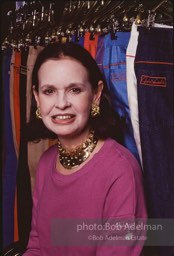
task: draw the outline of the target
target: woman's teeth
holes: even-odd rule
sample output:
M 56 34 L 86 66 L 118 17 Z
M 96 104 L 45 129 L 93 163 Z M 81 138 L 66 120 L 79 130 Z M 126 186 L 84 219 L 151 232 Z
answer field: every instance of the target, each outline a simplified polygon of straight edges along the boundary
M 55 116 L 54 119 L 65 120 L 66 119 L 70 119 L 72 117 L 69 115 L 62 115 L 64 116 L 60 115 L 62 116 Z

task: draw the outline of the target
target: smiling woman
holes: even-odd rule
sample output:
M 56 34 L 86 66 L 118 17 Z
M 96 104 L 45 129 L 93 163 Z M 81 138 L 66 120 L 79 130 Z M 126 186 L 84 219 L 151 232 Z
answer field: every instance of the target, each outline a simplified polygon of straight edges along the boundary
M 92 118 L 88 112 L 90 126 L 93 127 L 100 137 L 104 138 L 111 137 L 117 139 L 120 143 L 122 140 L 122 131 L 123 123 L 118 117 L 111 104 L 105 80 L 96 63 L 89 53 L 79 46 L 72 43 L 67 44 L 62 44 L 58 46 L 54 44 L 48 46 L 47 51 L 43 51 L 38 57 L 33 72 L 33 84 L 34 94 L 36 99 L 42 98 L 47 96 L 47 102 L 52 94 L 57 104 L 69 104 L 67 100 L 70 98 L 75 99 L 78 93 L 83 102 L 82 107 L 85 107 L 84 104 L 89 101 L 88 107 L 90 108 L 91 99 L 82 97 L 88 97 L 85 92 L 91 90 L 91 95 L 96 92 L 100 80 L 99 89 L 103 87 L 103 89 L 100 98 L 100 115 L 96 116 L 96 118 Z M 43 125 L 43 123 L 35 117 L 36 105 L 33 98 L 31 113 L 32 113 L 30 122 L 28 126 L 28 140 L 32 140 L 42 138 L 56 138 L 55 133 L 48 127 Z M 66 65 L 72 66 L 73 70 L 67 72 Z M 61 86 L 65 86 L 65 93 L 61 90 Z M 64 109 L 61 114 L 68 113 Z M 47 78 L 44 81 L 42 77 Z M 79 78 L 81 74 L 83 78 Z M 60 110 L 58 113 L 60 118 Z M 57 99 L 55 98 L 57 94 Z M 39 106 L 38 101 L 37 104 Z
M 81 143 L 82 138 L 85 138 L 88 133 L 90 128 L 88 122 L 89 117 L 92 104 L 99 104 L 100 99 L 103 86 L 103 82 L 100 80 L 98 83 L 98 87 L 96 91 L 92 90 L 92 86 L 88 80 L 88 74 L 86 68 L 79 62 L 73 59 L 66 58 L 62 56 L 60 60 L 47 60 L 40 68 L 38 74 L 39 88 L 38 92 L 34 89 L 34 93 L 37 103 L 40 108 L 42 120 L 47 128 L 55 133 L 61 139 L 65 141 L 68 137 L 66 144 L 77 144 Z M 71 145 L 65 145 L 69 147 Z M 71 140 L 68 139 L 71 137 Z
M 33 72 L 33 90 L 37 120 L 45 126 L 39 126 L 41 138 L 45 128 L 50 132 L 45 135 L 54 134 L 58 141 L 57 145 L 53 145 L 43 153 L 38 165 L 33 196 L 33 205 L 32 228 L 25 256 L 44 255 L 52 256 L 59 255 L 80 256 L 113 255 L 126 256 L 124 255 L 136 256 L 141 255 L 144 243 L 137 241 L 130 241 L 122 246 L 104 241 L 89 241 L 86 233 L 82 233 L 79 240 L 79 234 L 75 232 L 73 224 L 77 226 L 83 220 L 87 223 L 92 221 L 101 225 L 106 221 L 111 224 L 118 221 L 134 221 L 138 218 L 147 219 L 142 180 L 142 176 L 140 168 L 136 160 L 129 151 L 114 140 L 117 128 L 117 122 L 110 101 L 105 81 L 95 61 L 85 49 L 73 43 L 60 44 L 56 43 L 46 47 L 37 58 Z M 120 230 L 109 230 L 110 236 L 122 236 L 123 240 L 128 234 Z M 107 237 L 109 231 L 101 230 L 99 237 Z M 140 230 L 138 236 L 144 235 L 144 231 Z M 91 237 L 95 237 L 97 233 L 93 232 Z M 137 229 L 133 235 L 137 236 Z

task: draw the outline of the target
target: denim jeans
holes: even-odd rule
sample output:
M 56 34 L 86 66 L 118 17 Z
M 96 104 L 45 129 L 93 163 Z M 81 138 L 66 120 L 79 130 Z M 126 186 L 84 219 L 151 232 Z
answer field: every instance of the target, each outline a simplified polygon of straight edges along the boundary
M 173 73 L 173 64 L 172 31 L 171 29 L 153 28 L 149 31 L 142 27 L 139 27 L 139 36 L 136 56 L 135 59 L 135 71 L 137 79 L 138 104 L 139 112 L 139 118 L 140 132 L 142 151 L 143 163 L 148 190 L 150 206 L 150 212 L 153 217 L 174 217 L 174 172 L 173 168 L 174 164 L 173 152 L 174 148 L 174 135 L 173 130 L 174 122 Z
M 132 25 L 130 39 L 127 47 L 126 54 L 126 68 L 127 88 L 128 102 L 129 104 L 130 116 L 133 129 L 134 137 L 139 155 L 139 156 L 142 168 L 143 167 L 142 162 L 142 156 L 140 139 L 139 126 L 138 109 L 137 90 L 137 82 L 134 68 L 134 64 L 138 41 L 139 32 L 137 30 L 138 26 L 134 23 Z
M 139 34 L 137 50 L 135 60 L 135 72 L 137 79 L 138 109 L 139 107 L 139 121 L 141 145 L 145 183 L 145 187 L 147 196 L 147 204 L 150 218 L 174 218 L 174 159 L 173 155 L 174 149 L 174 110 L 173 57 L 173 30 L 164 28 L 152 28 L 149 30 L 143 27 L 138 27 Z M 174 251 L 174 247 L 170 247 L 168 248 L 161 248 L 161 255 L 166 255 L 170 256 Z
M 16 183 L 17 163 L 17 159 L 13 139 L 12 127 L 10 107 L 10 96 L 9 83 L 10 75 L 9 77 L 10 66 L 12 54 L 12 49 L 6 49 L 2 56 L 3 58 L 2 74 L 3 80 L 4 97 L 3 102 L 3 141 L 3 157 L 2 161 L 3 173 L 3 197 L 2 201 L 3 207 L 2 205 L 3 212 L 2 210 L 3 220 L 3 247 L 7 246 L 14 241 L 14 205 L 15 193 Z
M 102 35 L 101 34 L 98 38 L 97 50 L 95 59 L 97 64 L 100 69 L 100 70 L 103 74 L 103 65 L 104 49 L 104 41 L 105 37 Z
M 124 118 L 126 122 L 126 127 L 124 133 L 124 143 L 123 141 L 124 146 L 128 148 L 133 154 L 139 162 L 139 157 L 134 137 L 133 130 L 130 117 L 130 113 L 128 103 L 127 91 L 126 74 L 126 51 L 130 36 L 130 32 L 117 32 L 116 35 L 117 38 L 113 41 L 110 34 L 106 35 L 104 41 L 104 48 L 103 68 L 105 77 L 111 96 L 112 100 L 115 110 L 121 118 Z

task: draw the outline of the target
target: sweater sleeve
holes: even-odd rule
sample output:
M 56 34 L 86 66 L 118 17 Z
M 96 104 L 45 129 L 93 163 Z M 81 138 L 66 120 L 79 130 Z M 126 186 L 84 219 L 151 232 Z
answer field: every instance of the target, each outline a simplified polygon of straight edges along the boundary
M 45 164 L 44 154 L 43 154 L 40 160 L 37 168 L 36 175 L 35 184 L 33 194 L 33 200 L 32 217 L 32 221 L 30 234 L 26 252 L 22 255 L 25 256 L 40 256 L 41 254 L 40 249 L 39 238 L 37 230 L 37 225 L 36 225 L 38 206 L 39 200 L 42 190 L 44 182 L 45 176 L 45 167 L 44 162 Z
M 96 256 L 101 256 L 105 255 L 109 256 L 113 255 L 126 256 L 124 255 L 134 256 L 138 256 L 142 255 L 143 246 L 146 238 L 146 232 L 143 230 L 134 228 L 136 224 L 144 223 L 147 218 L 143 188 L 142 175 L 140 168 L 136 162 L 131 163 L 125 159 L 123 159 L 120 164 L 119 170 L 119 174 L 113 181 L 109 188 L 105 201 L 103 212 L 103 221 L 105 229 L 100 233 L 102 238 L 98 244 Z
M 38 199 L 35 190 L 35 195 L 33 195 L 33 201 L 32 218 L 32 227 L 30 232 L 29 241 L 28 243 L 26 252 L 22 255 L 25 256 L 37 256 L 41 255 L 40 252 L 39 240 L 37 230 L 36 224 L 37 212 L 37 207 Z

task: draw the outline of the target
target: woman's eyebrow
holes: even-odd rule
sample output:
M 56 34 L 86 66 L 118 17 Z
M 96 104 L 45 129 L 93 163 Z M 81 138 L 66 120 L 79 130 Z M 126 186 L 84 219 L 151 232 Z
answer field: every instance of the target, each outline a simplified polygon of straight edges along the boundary
M 49 88 L 55 88 L 55 86 L 51 84 L 44 84 L 40 86 L 39 85 L 40 89 Z
M 79 86 L 86 87 L 86 84 L 84 83 L 76 82 L 72 82 L 74 83 L 70 83 L 67 87 L 67 88 L 75 86 Z
M 74 86 L 79 86 L 86 87 L 86 84 L 84 83 L 78 82 L 75 82 L 71 83 L 64 87 L 66 88 L 70 88 Z M 49 88 L 56 88 L 56 86 L 51 84 L 44 84 L 40 86 L 40 89 Z

